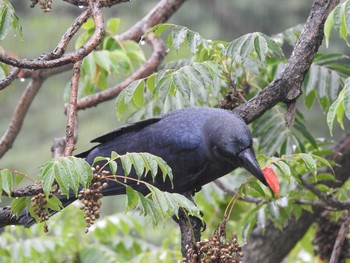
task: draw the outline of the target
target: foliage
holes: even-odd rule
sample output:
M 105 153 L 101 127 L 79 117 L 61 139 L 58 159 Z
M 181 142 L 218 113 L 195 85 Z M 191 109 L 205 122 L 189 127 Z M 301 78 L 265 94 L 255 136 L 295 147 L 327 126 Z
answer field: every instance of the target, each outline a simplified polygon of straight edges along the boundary
M 169 48 L 176 50 L 183 48 L 188 47 L 192 54 L 191 58 L 186 65 L 182 65 L 173 69 L 166 66 L 158 72 L 144 79 L 137 80 L 132 83 L 117 97 L 116 106 L 116 110 L 118 118 L 124 120 L 139 111 L 148 112 L 147 104 L 151 104 L 151 115 L 156 114 L 163 108 L 162 112 L 168 111 L 186 106 L 197 105 L 215 106 L 219 102 L 212 99 L 223 95 L 227 88 L 227 83 L 231 83 L 235 82 L 240 83 L 244 81 L 240 79 L 240 75 L 246 75 L 257 68 L 261 69 L 266 67 L 274 57 L 284 62 L 285 59 L 281 47 L 271 38 L 264 34 L 260 33 L 253 33 L 245 35 L 231 42 L 206 40 L 198 33 L 178 25 L 168 24 L 161 24 L 154 27 L 146 33 L 146 35 L 152 32 L 155 37 L 163 35 L 165 31 L 171 29 L 168 35 L 167 43 Z
M 294 217 L 298 219 L 304 211 L 312 211 L 311 205 L 296 202 L 320 200 L 314 193 L 303 187 L 300 177 L 304 177 L 321 192 L 338 200 L 350 199 L 346 183 L 343 187 L 332 189 L 326 183 L 335 180 L 333 173 L 319 172 L 321 168 L 332 171 L 332 164 L 325 159 L 331 152 L 329 142 L 320 141 L 310 133 L 302 112 L 294 112 L 294 124 L 285 124 L 286 105 L 279 104 L 259 118 L 252 126 L 256 149 L 261 166 L 272 167 L 281 181 L 280 199 L 255 180 L 250 180 L 240 169 L 220 180 L 234 182 L 231 190 L 237 192 L 234 197 L 224 194 L 223 190 L 212 185 L 203 190 L 197 198 L 198 207 L 181 195 L 163 192 L 142 180 L 143 176 L 150 174 L 154 180 L 160 170 L 163 180 L 172 180 L 171 170 L 161 158 L 145 153 L 129 153 L 122 155 L 113 152 L 111 157 L 99 157 L 95 161 L 105 161 L 111 172 L 110 180 L 125 179 L 132 170 L 138 175 L 137 181 L 146 185 L 150 192 L 145 196 L 127 186 L 125 210 L 137 211 L 155 225 L 177 215 L 180 208 L 184 208 L 192 215 L 200 217 L 199 209 L 205 210 L 204 220 L 208 227 L 207 233 L 212 233 L 224 216 L 213 217 L 212 214 L 223 215 L 232 198 L 256 198 L 256 203 L 248 203 L 241 200 L 234 203 L 233 218 L 229 223 L 233 230 L 239 234 L 240 240 L 246 241 L 253 228 L 257 225 L 264 231 L 268 220 L 281 229 L 288 224 L 288 220 Z M 167 47 L 170 51 L 187 54 L 185 59 L 168 61 L 155 73 L 146 78 L 136 80 L 120 93 L 115 102 L 116 116 L 123 121 L 137 120 L 182 107 L 196 105 L 217 107 L 220 99 L 230 93 L 243 95 L 247 99 L 252 98 L 279 74 L 286 62 L 282 47 L 285 43 L 294 44 L 301 31 L 300 25 L 272 37 L 258 32 L 247 34 L 231 41 L 205 39 L 201 34 L 179 25 L 169 24 L 159 24 L 146 32 L 149 36 L 166 38 Z M 19 262 L 34 258 L 39 262 L 43 261 L 116 262 L 172 262 L 181 256 L 171 248 L 178 245 L 180 239 L 172 240 L 170 233 L 160 246 L 153 245 L 144 238 L 147 225 L 130 215 L 116 215 L 103 219 L 92 228 L 90 234 L 83 236 L 82 216 L 71 215 L 73 208 L 63 211 L 52 224 L 52 233 L 45 236 L 37 226 L 30 230 L 8 228 L 0 238 L 0 255 L 5 259 L 18 258 Z M 115 81 L 132 72 L 147 59 L 141 42 L 121 41 L 116 37 L 121 21 L 113 17 L 106 24 L 106 33 L 99 47 L 83 60 L 79 91 L 80 98 L 105 90 Z M 317 99 L 321 108 L 327 115 L 327 123 L 332 134 L 335 118 L 344 130 L 344 117 L 350 118 L 350 98 L 348 57 L 342 54 L 319 54 L 315 58 L 304 83 L 303 99 L 308 109 L 313 110 Z M 61 205 L 58 197 L 49 195 L 59 189 L 66 196 L 76 196 L 81 189 L 89 187 L 93 174 L 89 165 L 83 160 L 73 157 L 66 157 L 46 162 L 36 177 L 36 183 L 41 183 L 47 199 L 46 211 L 60 210 Z M 334 26 L 346 43 L 350 26 L 349 1 L 345 1 L 331 12 L 325 26 L 325 36 L 328 45 L 331 30 Z M 11 5 L 5 0 L 1 6 L 0 38 L 4 38 L 11 28 L 21 34 L 21 27 Z M 0 169 L 0 196 L 6 193 L 9 197 L 26 175 L 10 169 Z M 77 38 L 75 47 L 80 48 L 94 32 L 93 20 L 89 20 L 83 26 L 84 32 Z M 11 201 L 12 211 L 18 215 L 26 208 L 32 209 L 29 196 Z M 122 165 L 125 175 L 117 175 L 118 165 Z M 72 221 L 70 217 L 79 218 Z
M 172 250 L 170 247 L 174 242 L 174 235 L 178 235 L 176 231 L 162 242 L 162 244 L 155 244 L 152 239 L 146 237 L 147 225 L 144 225 L 141 219 L 132 214 L 118 214 L 107 216 L 99 221 L 86 235 L 85 232 L 85 226 L 82 213 L 75 205 L 63 210 L 59 215 L 53 217 L 48 223 L 51 230 L 49 234 L 43 233 L 41 225 L 36 225 L 28 229 L 21 227 L 7 227 L 5 231 L 0 237 L 0 262 L 10 262 L 14 259 L 18 262 L 26 262 L 35 260 L 35 262 L 81 262 L 85 263 L 94 262 L 133 262 L 137 263 L 146 262 L 174 262 L 180 255 L 177 249 Z
M 22 27 L 17 16 L 13 7 L 9 1 L 7 0 L 2 0 L 0 3 L 0 40 L 3 40 L 6 36 L 11 28 L 13 29 L 15 33 L 18 33 L 21 37 L 22 35 Z

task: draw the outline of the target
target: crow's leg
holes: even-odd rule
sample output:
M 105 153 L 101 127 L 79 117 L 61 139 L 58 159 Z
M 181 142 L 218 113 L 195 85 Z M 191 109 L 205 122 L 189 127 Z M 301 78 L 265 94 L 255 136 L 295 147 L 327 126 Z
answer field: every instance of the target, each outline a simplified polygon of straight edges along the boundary
M 179 225 L 181 233 L 181 247 L 182 257 L 186 257 L 188 249 L 189 248 L 193 248 L 196 243 L 200 241 L 201 235 L 201 229 L 204 227 L 202 222 L 199 218 L 192 216 L 188 215 L 187 211 L 181 208 L 179 210 L 179 218 L 174 218 L 175 222 Z M 192 197 L 192 193 L 188 192 L 189 193 L 184 193 L 183 195 L 194 203 L 194 201 Z

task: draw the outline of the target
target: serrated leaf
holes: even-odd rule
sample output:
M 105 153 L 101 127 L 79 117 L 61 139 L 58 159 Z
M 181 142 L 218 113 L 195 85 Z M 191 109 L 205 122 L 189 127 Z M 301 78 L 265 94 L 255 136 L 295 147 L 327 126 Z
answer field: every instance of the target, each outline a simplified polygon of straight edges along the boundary
M 178 26 L 176 26 L 172 31 L 171 37 L 172 41 L 172 45 L 175 49 L 179 49 L 182 44 L 183 44 L 187 34 L 188 30 L 186 27 Z M 169 46 L 171 46 L 170 44 Z
M 115 161 L 111 161 L 107 164 L 109 165 L 110 172 L 111 170 L 112 175 L 116 175 L 116 174 L 118 167 L 117 162 Z
M 254 47 L 256 54 L 257 52 L 258 57 L 261 62 L 265 62 L 267 50 L 267 44 L 266 40 L 262 37 L 258 35 L 254 37 Z
M 124 175 L 127 176 L 130 174 L 132 166 L 132 161 L 131 163 L 130 156 L 128 155 L 124 155 L 120 156 L 120 161 L 121 159 L 123 169 L 124 171 Z
M 136 153 L 129 153 L 130 159 L 137 175 L 139 179 L 143 176 L 145 168 L 144 161 L 140 154 Z
M 127 104 L 132 100 L 135 94 L 135 91 L 140 87 L 143 91 L 144 85 L 144 81 L 141 79 L 140 79 L 132 82 L 127 88 L 123 94 L 124 96 L 124 102 Z
M 51 196 L 53 197 L 48 198 L 47 207 L 49 209 L 56 211 L 60 211 L 63 207 L 62 203 L 58 198 L 57 196 L 53 195 Z
M 0 10 L 0 41 L 4 39 L 8 33 L 11 27 L 16 35 L 17 32 L 22 38 L 23 36 L 22 27 L 19 20 L 18 16 L 17 16 L 13 7 L 9 1 L 5 0 L 1 1 Z
M 189 31 L 187 35 L 187 39 L 190 50 L 193 54 L 197 52 L 200 44 L 201 44 L 202 40 L 201 36 L 197 33 L 195 32 Z
M 189 101 L 190 99 L 190 93 L 191 95 L 189 84 L 185 77 L 183 76 L 182 72 L 178 71 L 173 74 L 173 81 L 177 89 L 182 95 L 185 100 Z
M 172 26 L 176 26 L 174 24 L 170 24 L 162 23 L 164 24 L 159 24 L 155 26 L 145 33 L 145 35 L 147 35 L 151 32 L 153 32 L 154 36 L 154 37 L 158 37 L 166 30 L 170 27 Z
M 149 164 L 148 165 L 149 170 L 151 173 L 151 177 L 152 175 L 153 180 L 155 180 L 155 178 L 158 172 L 158 164 L 156 160 L 156 158 L 154 158 L 154 156 L 148 153 L 143 153 L 142 156 L 144 159 L 145 163 Z
M 5 6 L 0 11 L 1 11 L 0 24 L 0 40 L 3 40 L 6 36 L 9 31 L 12 18 L 12 15 L 10 10 Z
M 25 208 L 29 205 L 31 201 L 31 197 L 20 197 L 12 199 L 11 204 L 11 211 L 18 216 L 22 213 Z
M 126 194 L 127 200 L 126 207 L 126 211 L 130 210 L 135 208 L 139 200 L 138 193 L 137 191 L 130 187 L 131 186 L 126 185 Z
M 0 178 L 1 188 L 1 194 L 3 190 L 5 192 L 6 192 L 10 198 L 11 194 L 12 190 L 13 190 L 14 184 L 12 173 L 9 169 L 2 169 L 1 171 L 0 169 L 0 174 L 1 180 Z M 1 196 L 0 199 L 1 201 Z
M 70 194 L 70 190 L 71 188 L 74 192 L 76 196 L 80 185 L 85 187 L 92 179 L 92 171 L 90 167 L 85 160 L 72 156 L 64 157 L 47 162 L 41 170 L 36 179 L 42 181 L 43 190 L 48 198 L 54 180 L 56 180 L 63 194 L 64 194 L 68 197 Z

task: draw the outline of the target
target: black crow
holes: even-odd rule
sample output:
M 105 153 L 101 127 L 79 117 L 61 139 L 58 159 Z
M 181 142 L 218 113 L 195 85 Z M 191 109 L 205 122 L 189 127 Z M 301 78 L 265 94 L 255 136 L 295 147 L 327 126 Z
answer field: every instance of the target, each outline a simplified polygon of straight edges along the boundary
M 255 156 L 252 143 L 252 137 L 247 125 L 241 117 L 233 112 L 221 109 L 198 107 L 194 107 L 171 112 L 163 116 L 142 121 L 114 130 L 91 141 L 99 144 L 91 149 L 76 156 L 85 158 L 92 166 L 95 158 L 99 156 L 110 157 L 113 150 L 121 155 L 130 152 L 147 152 L 161 157 L 172 168 L 173 176 L 173 185 L 168 178 L 165 182 L 160 174 L 156 176 L 155 182 L 153 182 L 151 176 L 147 176 L 142 179 L 164 191 L 180 193 L 193 192 L 198 190 L 204 185 L 230 172 L 239 167 L 243 167 L 263 183 L 268 185 Z M 103 196 L 125 194 L 125 185 L 110 180 L 107 188 L 102 190 Z M 144 194 L 148 193 L 148 188 L 143 184 L 138 184 L 132 180 L 128 180 L 127 184 Z M 75 196 L 67 200 L 63 200 L 63 206 L 67 205 L 73 201 Z M 122 165 L 118 165 L 117 174 L 123 175 Z M 131 171 L 128 177 L 137 178 L 135 171 Z

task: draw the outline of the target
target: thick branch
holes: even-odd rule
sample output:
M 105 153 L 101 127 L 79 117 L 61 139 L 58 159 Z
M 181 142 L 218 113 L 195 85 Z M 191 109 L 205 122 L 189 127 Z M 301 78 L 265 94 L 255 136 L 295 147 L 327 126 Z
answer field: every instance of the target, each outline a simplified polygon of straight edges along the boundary
M 341 253 L 341 250 L 343 246 L 345 239 L 349 231 L 350 217 L 350 213 L 348 213 L 346 219 L 341 226 L 333 249 L 330 261 L 330 263 L 338 263 L 340 262 L 339 258 Z

